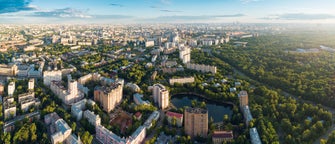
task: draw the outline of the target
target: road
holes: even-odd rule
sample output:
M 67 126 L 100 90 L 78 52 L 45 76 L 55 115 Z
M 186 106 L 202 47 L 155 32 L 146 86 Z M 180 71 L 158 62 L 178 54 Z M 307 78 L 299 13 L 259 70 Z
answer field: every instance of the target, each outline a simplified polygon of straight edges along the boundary
M 325 134 L 324 134 L 316 140 L 313 144 L 320 144 L 320 140 L 323 139 L 328 139 L 329 134 L 331 134 L 334 129 L 335 131 L 335 125 L 334 121 L 335 113 L 335 109 L 330 107 L 328 107 L 320 104 L 323 109 L 327 110 L 332 113 L 332 124 L 328 130 L 327 130 Z M 281 92 L 280 93 L 286 97 L 290 97 L 294 99 L 299 102 L 315 105 L 315 106 L 319 104 L 314 102 L 307 100 L 306 100 L 299 98 L 296 96 L 285 91 L 281 90 Z M 263 83 L 253 79 L 248 76 L 231 65 L 232 69 L 233 69 L 234 73 L 244 78 L 250 82 L 255 84 L 259 84 L 264 85 Z M 267 85 L 265 85 L 272 89 L 275 89 L 272 87 Z

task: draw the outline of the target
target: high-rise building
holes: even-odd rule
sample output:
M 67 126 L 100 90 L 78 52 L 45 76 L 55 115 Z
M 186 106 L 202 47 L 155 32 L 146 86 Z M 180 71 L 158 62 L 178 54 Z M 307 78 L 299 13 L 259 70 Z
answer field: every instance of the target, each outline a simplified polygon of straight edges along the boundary
M 122 98 L 122 94 L 123 88 L 122 84 L 118 83 L 116 83 L 109 87 L 101 86 L 103 87 L 95 87 L 94 94 L 94 100 L 100 102 L 100 103 L 102 106 L 104 111 L 109 112 L 112 110 L 121 102 Z
M 166 90 L 162 90 L 161 89 L 160 94 L 158 98 L 158 104 L 161 109 L 166 109 L 169 105 L 169 91 L 165 89 Z
M 186 64 L 184 63 L 189 63 L 191 58 L 191 51 L 190 47 L 182 46 L 180 46 L 179 49 L 179 56 L 183 63 Z
M 199 136 L 203 137 L 207 137 L 208 129 L 208 112 L 206 109 L 198 108 L 186 108 L 184 112 L 185 123 L 184 124 L 184 129 L 186 134 L 192 137 Z
M 72 80 L 72 78 L 70 77 L 68 77 L 68 87 L 67 89 L 63 86 L 61 81 L 52 81 L 50 87 L 50 88 L 52 91 L 54 93 L 66 104 L 68 105 L 73 103 L 76 102 L 80 101 L 84 96 L 84 94 L 78 90 L 78 84 L 76 80 Z
M 168 107 L 169 103 L 169 91 L 161 84 L 155 84 L 153 87 L 153 95 L 155 103 L 159 103 L 158 104 L 161 109 L 164 109 Z
M 248 95 L 247 91 L 240 91 L 238 95 L 240 106 L 240 108 L 243 108 L 244 106 L 248 106 Z
M 10 82 L 8 86 L 8 91 L 7 89 L 8 92 L 8 96 L 12 96 L 15 90 L 15 82 Z
M 28 90 L 34 90 L 34 84 L 35 80 L 33 79 L 29 79 L 28 86 Z

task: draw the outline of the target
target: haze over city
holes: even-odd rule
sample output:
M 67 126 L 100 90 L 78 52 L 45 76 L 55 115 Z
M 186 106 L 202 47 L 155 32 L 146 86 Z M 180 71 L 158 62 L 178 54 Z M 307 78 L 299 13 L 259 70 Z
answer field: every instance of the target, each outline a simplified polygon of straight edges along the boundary
M 155 23 L 229 23 L 233 22 L 254 23 L 335 23 L 335 9 L 333 8 L 335 1 L 331 0 L 305 1 L 307 0 L 211 0 L 207 1 L 201 0 L 128 0 L 126 1 L 120 0 L 32 0 L 0 0 L 0 23 L 8 24 L 61 24 L 65 23 L 88 24 L 96 23 L 113 24 Z

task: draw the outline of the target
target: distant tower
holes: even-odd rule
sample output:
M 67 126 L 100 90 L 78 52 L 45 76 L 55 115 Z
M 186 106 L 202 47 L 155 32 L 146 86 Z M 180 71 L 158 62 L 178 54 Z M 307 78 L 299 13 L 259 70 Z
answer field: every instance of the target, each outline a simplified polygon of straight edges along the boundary
M 34 84 L 35 80 L 32 78 L 31 78 L 28 83 L 28 90 L 32 90 L 33 92 L 34 88 Z
M 239 100 L 240 104 L 240 108 L 245 107 L 243 106 L 248 106 L 248 95 L 247 91 L 240 91 L 238 95 Z

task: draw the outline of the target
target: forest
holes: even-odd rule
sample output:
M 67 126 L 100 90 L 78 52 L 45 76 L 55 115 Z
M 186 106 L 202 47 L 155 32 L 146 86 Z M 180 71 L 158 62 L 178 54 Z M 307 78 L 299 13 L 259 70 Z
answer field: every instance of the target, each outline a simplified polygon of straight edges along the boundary
M 329 47 L 335 46 L 333 38 L 334 38 L 335 34 L 331 36 L 326 35 L 324 38 L 316 34 L 309 33 L 309 34 L 300 33 L 300 34 L 292 33 L 294 34 L 269 35 L 261 36 L 257 38 L 247 39 L 248 44 L 247 48 L 229 47 L 225 47 L 220 49 L 216 49 L 213 55 L 220 58 L 253 79 L 261 82 L 271 87 L 280 89 L 283 91 L 293 94 L 300 98 L 328 106 L 334 107 L 333 103 L 335 102 L 334 83 L 335 73 L 335 60 L 334 53 L 320 49 L 320 45 L 325 45 Z M 300 52 L 296 49 L 302 49 L 308 52 Z M 316 51 L 308 51 L 311 49 Z

